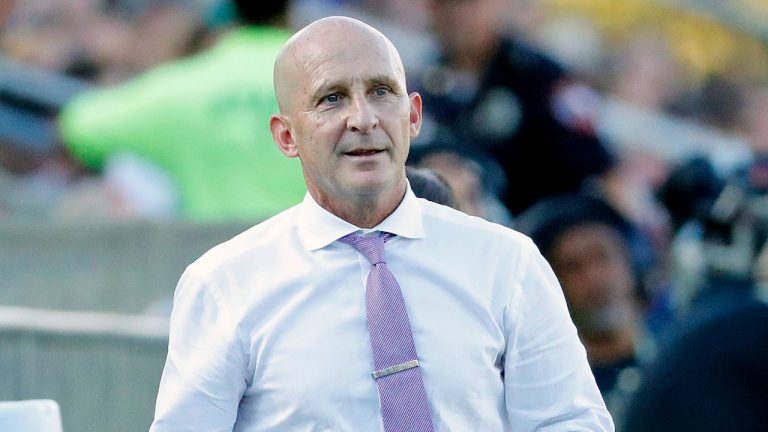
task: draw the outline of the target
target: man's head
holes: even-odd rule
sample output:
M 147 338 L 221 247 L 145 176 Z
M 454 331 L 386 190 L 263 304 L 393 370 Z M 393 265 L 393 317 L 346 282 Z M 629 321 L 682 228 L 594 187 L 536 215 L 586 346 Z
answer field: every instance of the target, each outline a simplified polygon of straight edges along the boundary
M 596 338 L 611 337 L 631 326 L 636 316 L 635 273 L 628 240 L 629 223 L 608 205 L 597 199 L 576 194 L 543 199 L 521 215 L 517 222 L 518 229 L 530 236 L 550 263 L 562 286 L 573 320 L 582 336 L 586 338 Z
M 385 36 L 365 23 L 347 17 L 330 17 L 315 21 L 294 35 L 286 44 L 276 59 L 274 74 L 275 87 L 280 113 L 271 118 L 270 125 L 274 140 L 286 157 L 300 157 L 308 191 L 319 204 L 335 213 L 345 213 L 344 208 L 360 207 L 363 203 L 372 204 L 372 208 L 384 206 L 391 212 L 399 202 L 405 189 L 405 163 L 411 139 L 418 135 L 421 123 L 421 100 L 419 94 L 407 94 L 403 65 L 395 48 Z

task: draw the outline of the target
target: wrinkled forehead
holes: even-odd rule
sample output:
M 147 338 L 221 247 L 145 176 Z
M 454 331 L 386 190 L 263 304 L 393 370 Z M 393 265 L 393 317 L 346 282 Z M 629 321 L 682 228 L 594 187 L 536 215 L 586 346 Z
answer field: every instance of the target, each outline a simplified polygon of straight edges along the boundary
M 388 83 L 394 83 L 401 91 L 405 92 L 405 75 L 402 62 L 393 44 L 377 30 L 359 21 L 342 17 L 332 17 L 314 22 L 291 37 L 280 53 L 275 63 L 274 76 L 275 90 L 281 112 L 288 112 L 293 107 L 305 105 L 307 97 L 320 91 L 323 86 L 340 84 L 341 88 L 347 84 L 376 81 L 382 78 Z
M 389 75 L 397 81 L 404 80 L 404 70 L 400 57 L 392 43 L 382 34 L 372 28 L 342 23 L 340 24 L 329 24 L 306 32 L 297 39 L 293 51 L 294 63 L 305 77 L 314 80 L 331 77 L 319 77 L 325 74 L 332 74 L 337 78 L 347 72 L 351 73 L 355 72 L 360 73 L 369 72 L 376 75 Z

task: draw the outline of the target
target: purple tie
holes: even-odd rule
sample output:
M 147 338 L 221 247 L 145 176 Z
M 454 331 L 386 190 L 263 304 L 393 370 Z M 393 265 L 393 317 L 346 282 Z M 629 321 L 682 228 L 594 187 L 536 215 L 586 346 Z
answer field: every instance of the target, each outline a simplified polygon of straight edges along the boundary
M 430 432 L 434 430 L 429 406 L 420 369 L 407 312 L 399 285 L 386 265 L 384 251 L 384 243 L 395 235 L 381 232 L 377 235 L 364 236 L 350 234 L 339 239 L 352 246 L 364 256 L 372 265 L 367 281 L 366 294 L 366 307 L 370 340 L 373 356 L 374 368 L 373 377 L 377 383 L 384 428 L 386 432 Z

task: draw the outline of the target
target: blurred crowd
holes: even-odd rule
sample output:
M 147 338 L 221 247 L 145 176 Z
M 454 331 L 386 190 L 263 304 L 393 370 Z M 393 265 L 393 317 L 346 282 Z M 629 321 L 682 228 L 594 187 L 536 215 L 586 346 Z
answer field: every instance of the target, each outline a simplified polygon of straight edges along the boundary
M 409 155 L 409 165 L 448 188 L 446 202 L 467 213 L 521 230 L 536 242 L 560 280 L 600 388 L 621 430 L 724 430 L 721 425 L 759 431 L 768 421 L 752 409 L 766 406 L 768 375 L 764 284 L 768 268 L 768 106 L 768 3 L 743 0 L 705 8 L 686 1 L 618 0 L 306 0 L 258 3 L 221 0 L 3 0 L 0 4 L 0 221 L 190 220 L 195 221 L 260 220 L 300 201 L 304 193 L 299 163 L 284 158 L 271 142 L 267 118 L 277 110 L 271 87 L 272 59 L 292 30 L 322 15 L 350 15 L 371 23 L 390 37 L 401 52 L 411 88 L 424 96 L 424 125 Z

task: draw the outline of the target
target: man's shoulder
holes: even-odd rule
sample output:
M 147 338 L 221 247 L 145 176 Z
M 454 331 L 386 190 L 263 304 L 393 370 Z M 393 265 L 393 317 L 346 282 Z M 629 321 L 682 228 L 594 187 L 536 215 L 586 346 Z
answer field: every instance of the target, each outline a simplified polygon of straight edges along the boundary
M 532 244 L 531 240 L 525 235 L 511 228 L 474 216 L 469 215 L 453 208 L 422 199 L 422 212 L 425 229 L 434 229 L 462 239 L 476 239 L 480 241 L 492 241 L 505 246 L 512 246 L 527 247 Z
M 213 247 L 193 262 L 190 266 L 203 273 L 209 273 L 238 261 L 245 255 L 254 256 L 254 262 L 258 262 L 259 255 L 270 253 L 294 231 L 295 225 L 297 206 L 293 206 L 255 225 L 227 240 Z

